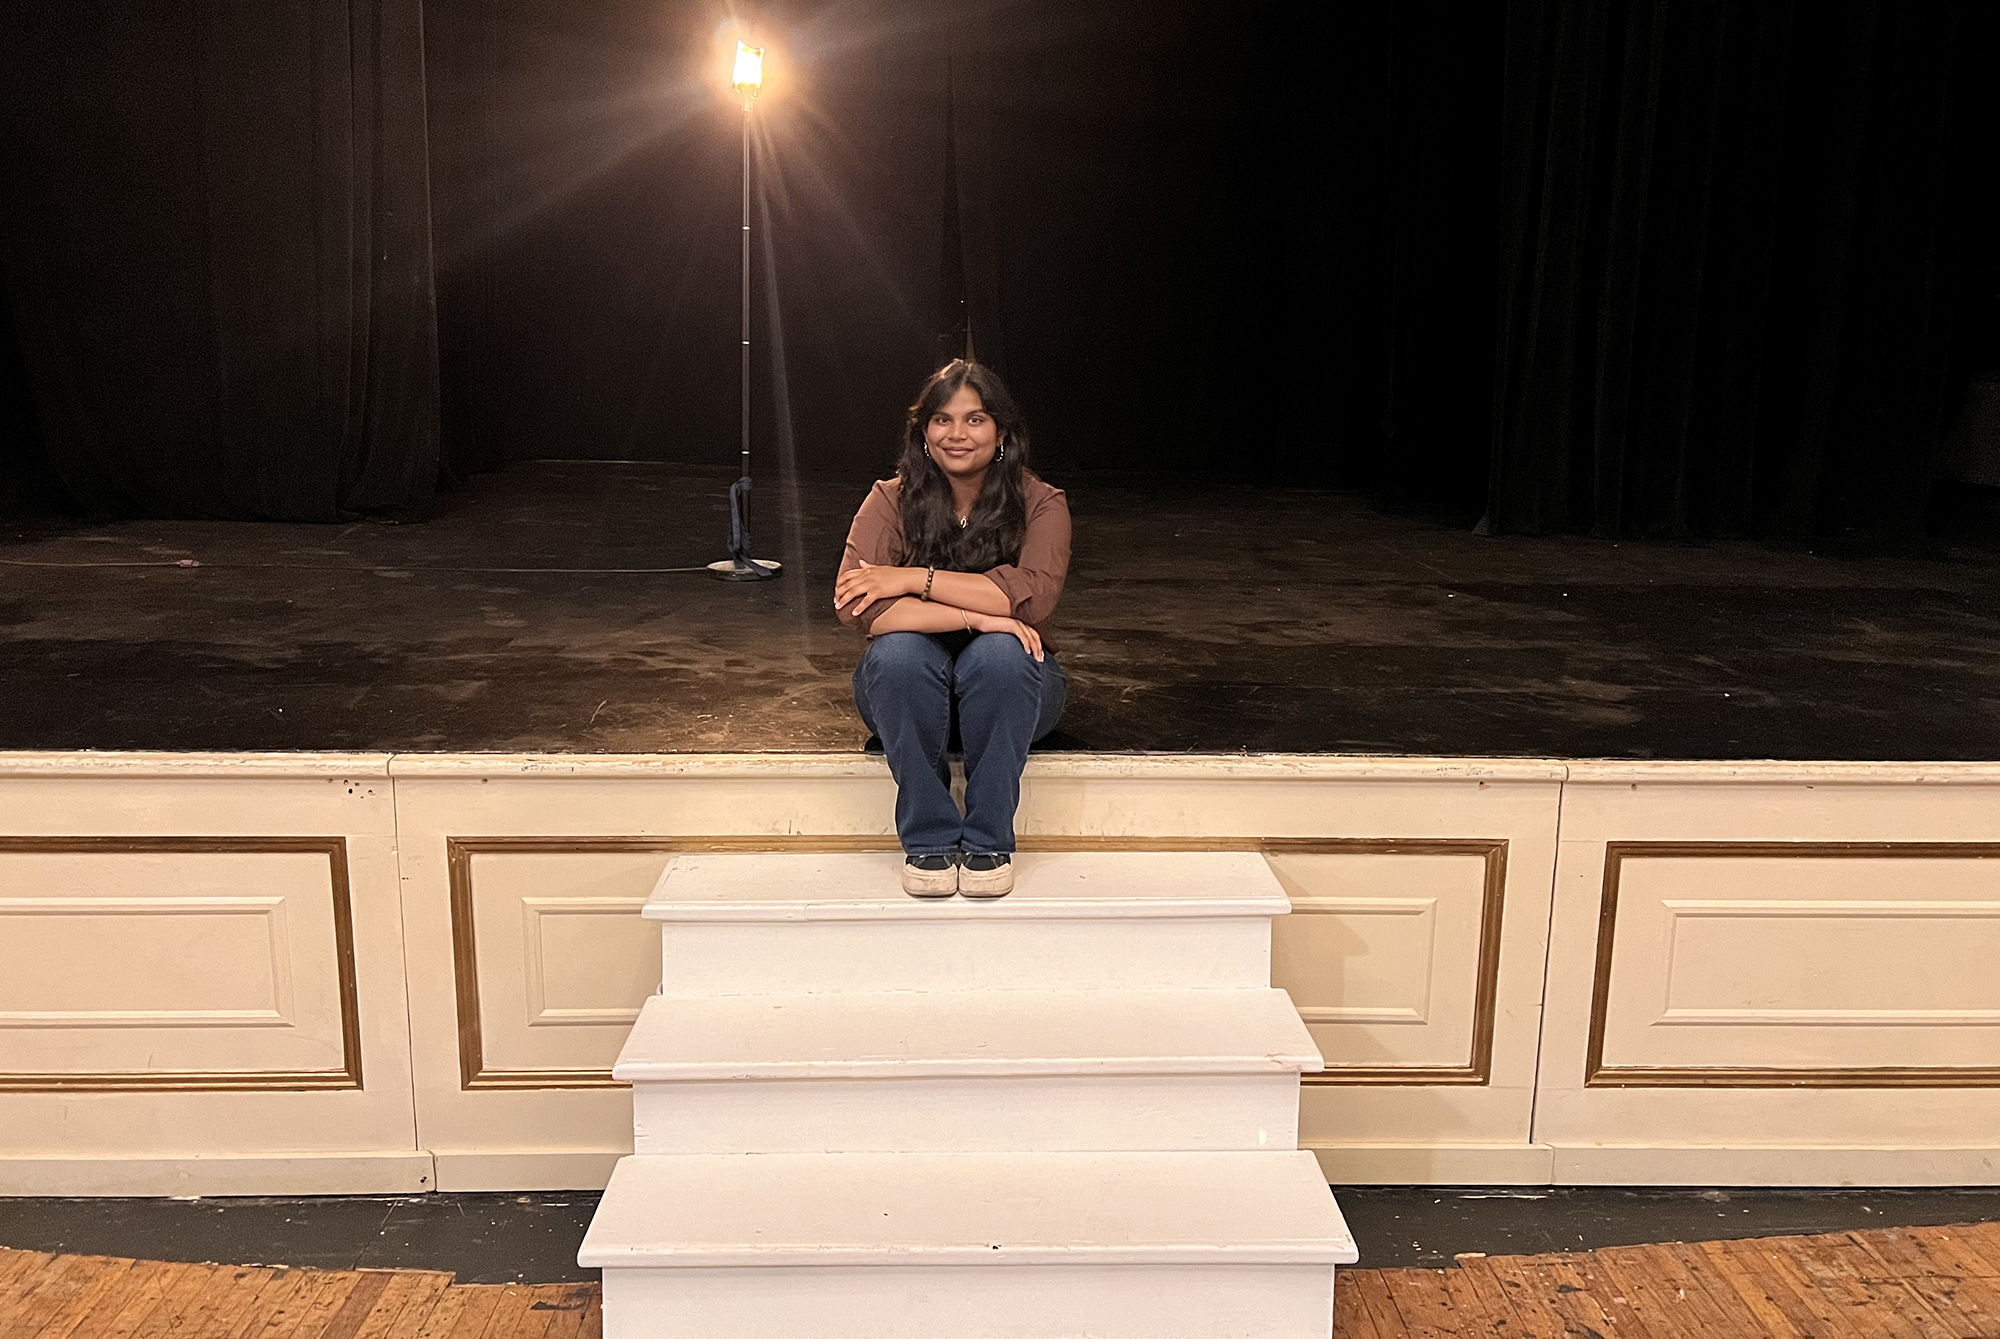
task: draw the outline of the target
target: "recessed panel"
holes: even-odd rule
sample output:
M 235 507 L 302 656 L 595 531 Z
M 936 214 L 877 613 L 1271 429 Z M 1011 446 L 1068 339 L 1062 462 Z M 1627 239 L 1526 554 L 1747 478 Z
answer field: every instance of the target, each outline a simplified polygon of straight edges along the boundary
M 1436 898 L 1298 898 L 1291 913 L 1274 926 L 1274 978 L 1292 993 L 1302 1017 L 1310 1023 L 1425 1025 L 1430 1021 L 1431 981 L 1439 906 Z
M 2000 860 L 1797 856 L 1688 857 L 1634 854 L 1620 860 L 1614 940 L 1605 1017 L 1603 1062 L 1606 1066 L 1844 1068 L 1994 1065 L 2000 1047 Z
M 1694 898 L 1663 903 L 1671 924 L 1665 1022 L 1696 1024 L 1727 1022 L 1770 1024 L 2000 1023 L 2000 905 L 1987 909 L 1892 902 L 1845 904 L 1829 901 L 1768 899 L 1741 906 Z
M 478 989 L 478 1019 L 481 1071 L 609 1071 L 644 1000 L 660 988 L 660 927 L 642 919 L 639 912 L 669 857 L 665 852 L 490 852 L 471 855 L 469 868 Z
M 537 896 L 523 901 L 525 965 L 529 980 L 528 1023 L 530 1027 L 614 1024 L 629 1027 L 638 1017 L 640 1003 L 658 988 L 661 960 L 658 927 L 639 919 L 644 899 L 614 898 L 567 899 Z
M 1367 853 L 1273 854 L 1269 861 L 1293 902 L 1292 914 L 1275 919 L 1273 930 L 1273 982 L 1289 992 L 1324 1055 L 1330 1076 L 1345 1068 L 1399 1067 L 1460 1068 L 1472 1063 L 1487 866 L 1484 854 Z
M 0 853 L 0 1072 L 62 1075 L 340 1071 L 344 1065 L 340 970 L 331 864 L 320 852 L 10 852 Z
M 198 896 L 153 898 L 119 897 L 0 899 L 0 929 L 11 968 L 0 980 L 0 1025 L 61 1027 L 267 1024 L 290 1025 L 291 997 L 281 897 Z

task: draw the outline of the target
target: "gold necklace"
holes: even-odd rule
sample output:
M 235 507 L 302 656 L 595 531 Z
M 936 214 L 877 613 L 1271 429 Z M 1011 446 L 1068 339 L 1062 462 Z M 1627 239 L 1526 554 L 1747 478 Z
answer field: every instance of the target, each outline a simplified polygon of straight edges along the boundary
M 960 529 L 965 529 L 969 524 L 969 514 L 965 516 L 959 516 L 955 518 Z

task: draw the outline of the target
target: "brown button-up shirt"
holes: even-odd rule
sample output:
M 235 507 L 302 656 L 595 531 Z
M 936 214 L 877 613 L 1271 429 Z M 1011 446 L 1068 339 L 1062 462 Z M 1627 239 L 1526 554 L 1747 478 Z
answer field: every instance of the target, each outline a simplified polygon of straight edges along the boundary
M 1064 587 L 1071 548 L 1071 520 L 1065 493 L 1030 473 L 1025 475 L 1026 531 L 1018 561 L 983 572 L 1011 599 L 1013 616 L 1035 628 L 1047 650 L 1057 649 L 1049 637 L 1048 622 Z M 852 522 L 839 570 L 843 574 L 864 562 L 877 565 L 908 566 L 909 549 L 900 517 L 900 479 L 876 481 Z M 858 617 L 843 607 L 838 613 L 843 623 L 868 631 L 879 614 L 905 595 L 875 603 Z

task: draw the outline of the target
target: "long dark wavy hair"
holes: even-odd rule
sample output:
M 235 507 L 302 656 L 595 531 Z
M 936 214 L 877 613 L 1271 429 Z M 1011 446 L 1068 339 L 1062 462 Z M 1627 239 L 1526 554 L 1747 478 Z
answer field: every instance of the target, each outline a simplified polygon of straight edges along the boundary
M 1029 474 L 1029 436 L 1026 424 L 1000 378 L 984 364 L 956 358 L 926 380 L 909 410 L 897 470 L 901 482 L 900 513 L 911 564 L 977 573 L 1017 561 L 1026 531 L 1025 477 Z M 926 427 L 933 415 L 962 388 L 974 389 L 994 422 L 1003 451 L 995 456 L 965 528 L 958 526 L 949 479 L 927 450 Z

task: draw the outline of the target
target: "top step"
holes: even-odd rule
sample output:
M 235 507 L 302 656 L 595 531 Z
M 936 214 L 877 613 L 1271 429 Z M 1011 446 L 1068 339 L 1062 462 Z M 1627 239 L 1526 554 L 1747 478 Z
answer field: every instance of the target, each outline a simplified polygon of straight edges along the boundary
M 1252 852 L 1101 852 L 1016 855 L 1016 888 L 1010 896 L 990 901 L 955 898 L 922 901 L 904 894 L 900 887 L 900 853 L 707 853 L 678 856 L 668 864 L 642 912 L 649 920 L 697 922 L 991 919 L 1077 919 L 1266 917 L 1288 913 L 1290 903 L 1262 855 Z

